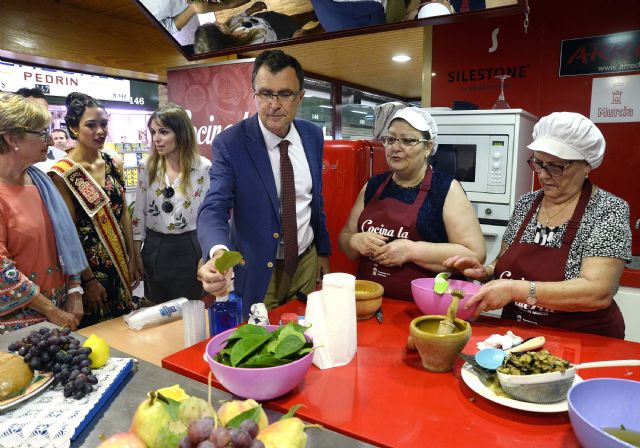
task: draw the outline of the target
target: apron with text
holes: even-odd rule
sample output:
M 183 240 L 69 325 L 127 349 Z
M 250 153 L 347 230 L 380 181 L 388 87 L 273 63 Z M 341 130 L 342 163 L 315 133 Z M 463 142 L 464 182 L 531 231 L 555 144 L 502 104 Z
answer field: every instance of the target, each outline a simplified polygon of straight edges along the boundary
M 407 204 L 397 199 L 388 197 L 382 200 L 379 196 L 392 179 L 392 173 L 382 182 L 369 202 L 364 208 L 358 220 L 358 231 L 363 232 L 377 229 L 376 233 L 382 234 L 389 237 L 388 242 L 401 238 L 407 239 L 411 241 L 421 241 L 422 239 L 417 230 L 416 221 L 419 210 L 425 200 L 431 186 L 432 170 L 429 166 L 420 187 L 416 199 L 412 204 Z M 384 296 L 397 299 L 412 300 L 411 283 L 412 279 L 427 277 L 435 277 L 435 273 L 423 268 L 412 262 L 399 266 L 387 267 L 379 264 L 369 257 L 361 257 L 358 266 L 357 278 L 379 282 L 384 288 Z
M 592 192 L 592 184 L 586 179 L 579 200 L 562 239 L 561 247 L 557 248 L 546 247 L 538 244 L 521 242 L 521 238 L 528 224 L 531 220 L 544 195 L 540 194 L 533 203 L 526 217 L 521 224 L 512 244 L 500 258 L 495 268 L 496 278 L 507 278 L 546 282 L 565 281 L 565 268 L 572 243 Z M 624 338 L 624 320 L 617 305 L 614 301 L 608 308 L 591 312 L 576 312 L 554 311 L 520 302 L 513 302 L 504 307 L 502 317 L 508 319 L 539 325 L 543 325 L 619 338 Z

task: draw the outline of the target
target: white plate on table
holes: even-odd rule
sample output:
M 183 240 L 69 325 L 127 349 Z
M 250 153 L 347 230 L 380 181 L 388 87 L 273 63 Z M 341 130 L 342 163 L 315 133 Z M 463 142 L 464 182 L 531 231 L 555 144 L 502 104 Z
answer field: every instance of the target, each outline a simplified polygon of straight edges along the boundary
M 483 384 L 471 364 L 465 363 L 461 369 L 461 375 L 464 382 L 476 393 L 489 400 L 504 406 L 525 411 L 540 413 L 549 413 L 564 412 L 568 411 L 568 404 L 566 399 L 560 402 L 547 404 L 533 403 L 516 400 L 508 397 L 497 395 Z M 576 374 L 574 381 L 574 385 L 584 380 Z
M 53 380 L 53 374 L 49 372 L 43 373 L 34 372 L 34 378 L 30 384 L 18 395 L 0 401 L 0 413 L 13 408 L 19 404 L 32 398 L 42 392 L 50 386 Z

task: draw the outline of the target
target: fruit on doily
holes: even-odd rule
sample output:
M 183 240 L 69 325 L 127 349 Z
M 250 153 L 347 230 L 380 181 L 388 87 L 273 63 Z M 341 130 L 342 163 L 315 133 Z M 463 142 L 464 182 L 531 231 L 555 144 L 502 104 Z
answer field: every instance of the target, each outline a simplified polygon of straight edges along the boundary
M 171 419 L 169 412 L 165 405 L 157 396 L 156 391 L 149 393 L 149 398 L 140 403 L 133 417 L 130 431 L 134 433 L 150 447 L 155 447 L 156 440 L 160 431 Z
M 28 385 L 32 380 L 34 374 L 20 356 L 9 353 L 0 352 L 0 399 L 11 395 L 19 391 Z
M 146 448 L 145 444 L 136 434 L 129 432 L 123 432 L 121 433 L 117 433 L 113 435 L 100 444 L 97 448 Z
M 239 400 L 228 401 L 222 404 L 218 410 L 218 416 L 223 426 L 226 426 L 229 421 L 238 415 L 259 405 L 255 400 L 251 399 Z M 268 425 L 268 420 L 265 412 L 261 409 L 258 425 L 260 429 L 266 428 Z
M 92 333 L 85 341 L 81 346 L 91 348 L 91 353 L 87 356 L 91 361 L 90 368 L 99 368 L 105 365 L 108 360 L 110 355 L 110 351 L 108 343 L 102 338 Z

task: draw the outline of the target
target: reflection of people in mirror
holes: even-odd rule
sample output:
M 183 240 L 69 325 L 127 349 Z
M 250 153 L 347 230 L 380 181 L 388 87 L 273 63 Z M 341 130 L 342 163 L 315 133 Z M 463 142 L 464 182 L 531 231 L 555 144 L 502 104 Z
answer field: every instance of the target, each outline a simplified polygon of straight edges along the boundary
M 202 1 L 198 2 L 183 0 L 140 0 L 146 9 L 179 41 L 181 45 L 192 45 L 194 39 L 193 32 L 200 23 L 196 14 L 204 14 L 230 8 L 234 8 L 240 6 L 249 2 L 249 0 L 222 0 L 215 3 L 211 3 Z M 193 31 L 178 38 L 177 34 L 188 26 L 189 29 L 193 29 Z
M 452 4 L 448 0 L 444 0 L 438 1 L 431 1 L 423 2 L 420 7 L 417 14 L 417 18 L 420 19 L 451 14 L 456 12 Z
M 328 32 L 339 31 L 355 28 L 386 24 L 386 19 L 385 12 L 387 4 L 387 0 L 311 0 L 315 12 L 324 30 Z
M 200 54 L 227 48 L 266 43 L 289 38 L 313 34 L 323 31 L 318 25 L 309 31 L 302 28 L 308 23 L 317 20 L 313 11 L 291 16 L 273 11 L 264 11 L 267 7 L 264 2 L 258 1 L 244 12 L 232 16 L 224 23 L 210 23 L 202 25 L 195 31 L 194 50 L 196 54 Z

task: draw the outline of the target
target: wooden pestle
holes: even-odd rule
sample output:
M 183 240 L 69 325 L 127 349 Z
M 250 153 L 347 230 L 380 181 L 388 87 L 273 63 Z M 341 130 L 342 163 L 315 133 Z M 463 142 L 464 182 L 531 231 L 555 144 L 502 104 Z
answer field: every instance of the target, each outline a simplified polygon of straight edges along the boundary
M 460 299 L 464 298 L 464 291 L 457 289 L 451 290 L 452 299 L 450 304 L 448 308 L 446 317 L 442 321 L 441 319 L 436 335 L 445 335 L 452 334 L 456 328 L 454 321 L 456 314 L 457 310 L 459 306 Z

